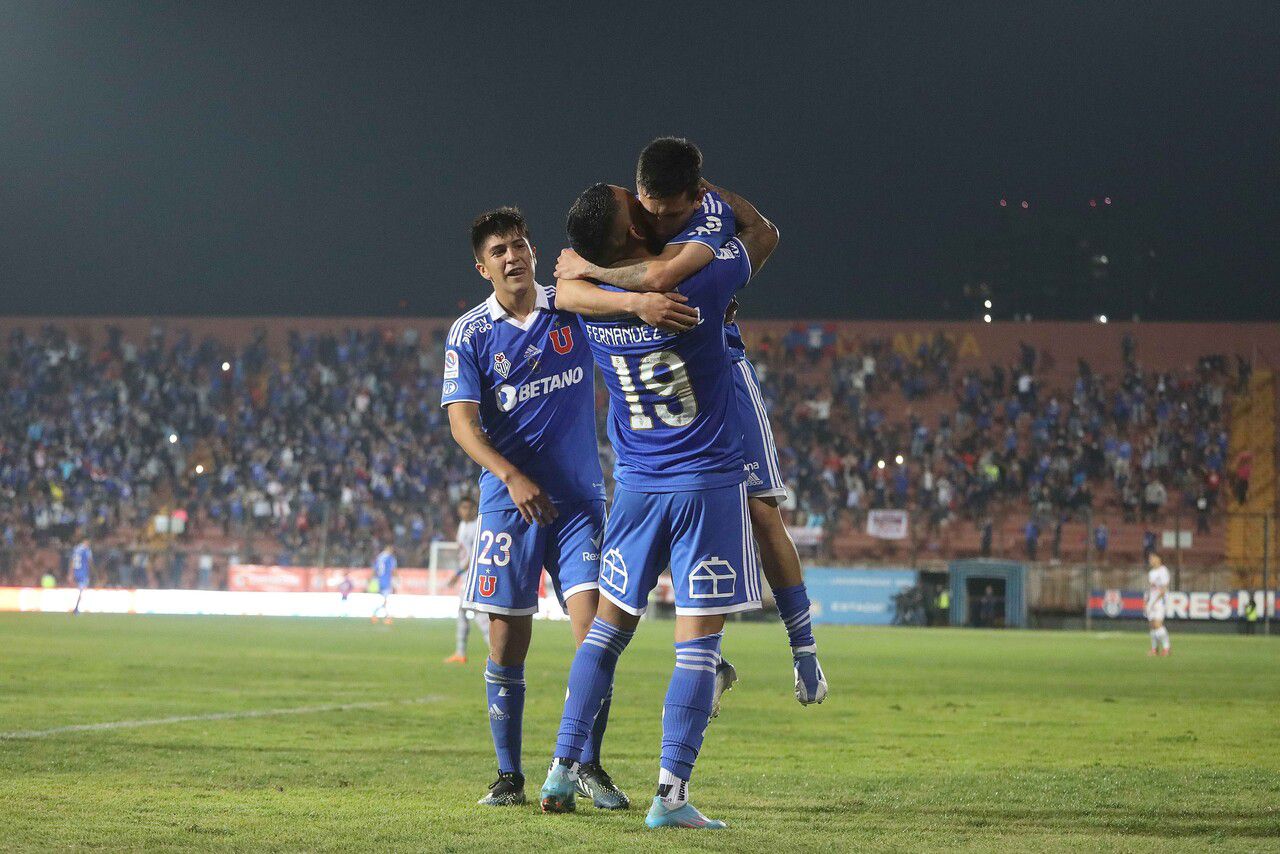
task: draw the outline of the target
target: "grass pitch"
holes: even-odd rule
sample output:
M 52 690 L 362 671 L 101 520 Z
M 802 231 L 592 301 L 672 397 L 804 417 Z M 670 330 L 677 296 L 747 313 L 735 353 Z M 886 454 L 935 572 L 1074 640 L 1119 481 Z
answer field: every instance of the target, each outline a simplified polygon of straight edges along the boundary
M 409 621 L 387 626 L 352 621 L 5 614 L 0 626 L 0 848 L 491 851 L 495 850 L 1080 851 L 1278 850 L 1280 842 L 1280 645 L 1255 637 L 1173 635 L 1173 658 L 1146 659 L 1146 635 L 819 628 L 818 639 L 832 694 L 823 706 L 801 709 L 792 698 L 789 654 L 779 625 L 732 624 L 724 649 L 743 677 L 709 731 L 692 787 L 695 804 L 732 825 L 726 832 L 647 831 L 641 822 L 656 779 L 662 700 L 673 660 L 670 622 L 644 623 L 620 664 L 605 764 L 637 805 L 629 813 L 601 813 L 582 803 L 574 816 L 542 816 L 536 807 L 486 810 L 473 805 L 494 776 L 478 645 L 463 668 L 440 663 L 452 646 L 453 623 Z M 525 729 L 527 792 L 536 799 L 557 728 L 572 644 L 567 624 L 536 625 Z

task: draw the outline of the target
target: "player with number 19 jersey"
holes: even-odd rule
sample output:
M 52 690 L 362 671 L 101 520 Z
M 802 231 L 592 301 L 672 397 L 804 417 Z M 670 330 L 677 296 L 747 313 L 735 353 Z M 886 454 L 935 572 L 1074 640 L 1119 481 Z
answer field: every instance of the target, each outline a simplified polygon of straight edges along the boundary
M 642 614 L 659 573 L 671 562 L 678 614 L 720 614 L 759 608 L 759 571 L 749 530 L 742 451 L 742 431 L 722 320 L 732 295 L 751 278 L 750 262 L 743 244 L 735 238 L 724 245 L 709 264 L 678 287 L 703 319 L 694 329 L 674 336 L 631 318 L 616 321 L 580 320 L 610 395 L 609 435 L 617 455 L 614 474 L 618 487 L 606 529 L 600 571 L 600 592 L 629 613 Z
M 600 466 L 594 419 L 594 388 L 591 359 L 573 315 L 554 309 L 555 288 L 536 285 L 536 308 L 522 323 L 514 320 L 493 295 L 455 321 L 446 340 L 442 406 L 462 401 L 477 402 L 482 425 L 494 449 L 543 489 L 561 513 L 550 525 L 524 523 L 503 482 L 485 469 L 481 474 L 477 540 L 463 588 L 464 608 L 513 616 L 537 613 L 537 592 L 542 569 L 547 569 L 561 603 L 576 592 L 597 588 L 599 538 L 604 519 L 604 480 Z

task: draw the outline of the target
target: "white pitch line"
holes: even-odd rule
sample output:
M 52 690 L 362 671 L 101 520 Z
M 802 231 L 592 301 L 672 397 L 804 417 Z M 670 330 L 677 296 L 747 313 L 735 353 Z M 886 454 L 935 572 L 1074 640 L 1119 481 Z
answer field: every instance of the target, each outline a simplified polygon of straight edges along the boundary
M 34 739 L 69 733 L 105 731 L 182 723 L 260 718 L 278 716 L 312 714 L 339 711 L 363 710 L 393 705 L 404 705 L 434 702 L 439 697 L 425 697 L 416 699 L 392 701 L 374 701 L 327 705 L 211 713 L 195 715 L 172 716 L 161 718 L 115 721 L 63 726 L 44 730 L 27 730 L 0 732 L 0 740 Z

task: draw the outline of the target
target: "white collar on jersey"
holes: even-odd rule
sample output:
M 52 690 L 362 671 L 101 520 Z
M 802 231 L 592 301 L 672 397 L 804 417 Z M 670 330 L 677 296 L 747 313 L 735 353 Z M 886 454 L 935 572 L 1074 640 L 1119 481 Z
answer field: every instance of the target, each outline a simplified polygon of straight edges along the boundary
M 535 282 L 534 286 L 535 292 L 535 310 L 528 315 L 523 323 L 516 321 L 498 301 L 495 294 L 490 294 L 486 301 L 490 318 L 495 321 L 504 319 L 523 330 L 527 330 L 532 324 L 537 315 L 537 310 L 550 310 L 550 304 L 549 297 L 545 288 Z

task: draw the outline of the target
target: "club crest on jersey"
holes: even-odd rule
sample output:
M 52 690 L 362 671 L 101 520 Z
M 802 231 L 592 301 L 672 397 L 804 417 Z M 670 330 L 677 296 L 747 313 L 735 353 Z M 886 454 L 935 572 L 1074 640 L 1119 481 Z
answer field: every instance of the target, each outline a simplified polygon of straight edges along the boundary
M 572 328 L 567 326 L 550 329 L 549 336 L 553 349 L 559 354 L 564 355 L 569 353 L 573 349 Z
M 504 379 L 508 378 L 512 366 L 510 361 L 503 352 L 499 352 L 494 355 L 494 370 Z
M 488 598 L 493 596 L 497 590 L 498 582 L 498 577 L 491 575 L 480 575 L 478 578 L 478 589 L 481 596 Z

